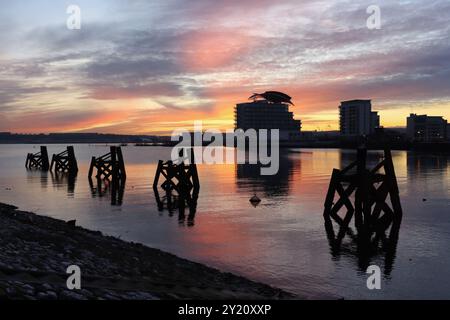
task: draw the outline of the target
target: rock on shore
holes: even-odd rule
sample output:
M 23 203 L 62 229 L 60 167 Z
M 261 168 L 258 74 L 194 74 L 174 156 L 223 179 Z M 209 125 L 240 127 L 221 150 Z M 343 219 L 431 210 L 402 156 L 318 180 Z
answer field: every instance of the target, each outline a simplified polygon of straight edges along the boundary
M 90 231 L 66 222 L 21 211 L 10 205 L 0 204 L 0 299 L 36 299 L 41 300 L 127 299 L 137 300 L 160 299 L 289 299 L 294 297 L 287 292 L 228 273 L 224 273 L 212 268 L 180 258 L 170 254 L 135 243 L 129 243 L 113 237 L 104 236 L 99 232 Z M 81 267 L 81 290 L 69 290 L 66 285 L 66 281 L 69 276 L 66 271 L 71 264 Z

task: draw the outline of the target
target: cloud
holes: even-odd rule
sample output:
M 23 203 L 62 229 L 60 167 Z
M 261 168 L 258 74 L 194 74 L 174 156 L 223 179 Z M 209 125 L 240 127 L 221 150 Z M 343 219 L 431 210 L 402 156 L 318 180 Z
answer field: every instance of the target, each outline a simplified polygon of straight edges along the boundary
M 173 83 L 153 83 L 155 84 L 137 86 L 115 87 L 110 86 L 100 87 L 102 86 L 94 87 L 88 98 L 99 100 L 131 99 L 150 97 L 154 98 L 160 96 L 178 96 L 182 95 L 181 86 L 177 84 Z
M 450 82 L 448 62 L 450 57 L 450 3 L 444 0 L 395 2 L 381 0 L 382 27 L 379 31 L 366 29 L 367 7 L 371 1 L 257 1 L 220 1 L 198 0 L 187 3 L 180 0 L 154 1 L 113 1 L 91 5 L 83 4 L 88 16 L 80 31 L 68 30 L 53 18 L 49 23 L 29 24 L 13 17 L 14 4 L 5 5 L 4 15 L 12 16 L 0 23 L 0 34 L 6 35 L 12 28 L 14 35 L 4 39 L 6 51 L 0 53 L 0 113 L 10 120 L 34 111 L 34 119 L 40 118 L 52 128 L 51 119 L 64 123 L 69 116 L 89 117 L 98 122 L 97 128 L 146 131 L 148 127 L 167 127 L 174 123 L 168 120 L 175 116 L 177 123 L 187 120 L 206 118 L 209 122 L 232 123 L 234 104 L 244 100 L 253 92 L 275 89 L 285 91 L 295 98 L 294 112 L 305 119 L 304 126 L 324 121 L 319 112 L 333 112 L 341 100 L 356 98 L 370 98 L 382 110 L 390 107 L 406 113 L 409 105 L 450 101 Z M 103 109 L 109 110 L 118 117 L 104 120 L 96 113 Z M 120 110 L 127 107 L 127 121 L 120 121 Z M 78 130 L 89 119 L 81 119 L 71 127 Z M 93 110 L 80 116 L 76 110 Z M 23 117 L 22 122 L 31 121 L 31 117 Z M 27 127 L 15 121 L 17 127 Z M 442 114 L 450 116 L 445 109 Z
M 44 92 L 59 92 L 65 90 L 65 87 L 49 86 L 26 86 L 17 81 L 12 81 L 0 79 L 0 112 L 10 111 L 14 111 L 18 109 L 18 107 L 13 105 L 20 102 L 25 99 Z

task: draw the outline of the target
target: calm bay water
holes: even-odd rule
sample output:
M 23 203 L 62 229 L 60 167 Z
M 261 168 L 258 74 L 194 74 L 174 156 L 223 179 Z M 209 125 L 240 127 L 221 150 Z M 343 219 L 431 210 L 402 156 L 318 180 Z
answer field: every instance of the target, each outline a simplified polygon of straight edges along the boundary
M 179 222 L 177 212 L 158 211 L 152 187 L 157 161 L 170 158 L 170 148 L 129 146 L 123 148 L 127 172 L 127 178 L 122 205 L 111 206 L 109 195 L 100 196 L 90 188 L 87 177 L 89 158 L 110 152 L 107 146 L 75 145 L 80 171 L 74 183 L 45 172 L 27 171 L 24 167 L 25 157 L 28 152 L 39 152 L 37 145 L 0 145 L 0 201 L 18 206 L 22 209 L 66 220 L 76 219 L 79 225 L 170 252 L 180 256 L 292 291 L 308 297 L 337 296 L 348 298 L 379 299 L 450 298 L 450 155 L 418 154 L 403 151 L 392 152 L 401 194 L 404 215 L 392 264 L 392 270 L 383 274 L 381 290 L 369 291 L 366 286 L 367 275 L 360 262 L 361 254 L 350 237 L 345 237 L 341 252 L 332 251 L 324 228 L 323 205 L 332 169 L 343 167 L 355 159 L 353 151 L 339 150 L 305 150 L 294 149 L 282 151 L 280 161 L 280 172 L 275 176 L 259 176 L 259 168 L 246 165 L 199 165 L 201 187 L 195 219 L 192 227 L 187 221 Z M 386 269 L 386 255 L 381 252 L 370 257 L 370 263 Z M 263 201 L 256 209 L 248 202 L 255 192 Z M 369 152 L 369 160 L 375 164 L 381 157 L 381 152 Z M 61 152 L 66 146 L 51 145 L 48 154 Z

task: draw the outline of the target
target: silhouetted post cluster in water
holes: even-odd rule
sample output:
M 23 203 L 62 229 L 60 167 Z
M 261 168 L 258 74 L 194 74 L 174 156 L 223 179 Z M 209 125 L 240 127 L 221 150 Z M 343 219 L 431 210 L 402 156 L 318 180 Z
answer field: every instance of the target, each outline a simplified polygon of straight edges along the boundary
M 29 169 L 36 169 L 44 171 L 49 171 L 53 179 L 51 180 L 60 182 L 66 180 L 68 185 L 68 192 L 73 194 L 75 186 L 76 177 L 78 172 L 78 167 L 73 146 L 68 146 L 66 150 L 58 154 L 53 154 L 51 164 L 49 164 L 48 152 L 46 146 L 41 146 L 41 152 L 36 154 L 27 154 L 26 167 Z
M 92 179 L 94 169 L 98 170 L 95 176 L 97 180 L 97 189 L 100 193 L 102 189 L 102 182 L 105 182 L 105 189 L 108 189 L 111 185 L 111 203 L 114 205 L 122 203 L 126 178 L 126 173 L 121 147 L 110 146 L 110 152 L 100 157 L 92 157 L 88 176 L 91 189 L 95 188 Z
M 400 201 L 398 186 L 390 149 L 384 151 L 384 160 L 371 169 L 366 168 L 367 149 L 358 149 L 357 160 L 342 170 L 334 169 L 332 175 L 324 206 L 325 206 L 324 215 L 326 231 L 334 254 L 339 252 L 342 241 L 346 234 L 356 241 L 358 246 L 358 255 L 361 267 L 367 264 L 372 253 L 377 251 L 379 241 L 381 240 L 386 253 L 385 273 L 389 273 L 395 256 L 395 252 L 402 215 L 402 209 Z M 354 214 L 355 218 L 355 226 L 357 230 L 357 236 L 354 235 L 349 226 Z M 339 225 L 340 229 L 338 235 L 334 235 L 333 220 Z M 345 207 L 346 213 L 342 218 L 339 214 L 340 210 Z M 384 235 L 391 226 L 388 238 Z M 389 195 L 391 206 L 387 203 Z M 383 169 L 385 173 L 379 173 Z M 336 194 L 338 197 L 335 203 Z
M 126 179 L 126 175 L 122 152 L 120 147 L 110 146 L 110 152 L 102 156 L 98 157 L 92 157 L 88 177 L 91 179 L 95 168 L 97 169 L 97 173 L 95 177 L 99 179 L 109 179 L 110 177 L 113 179 L 124 180 Z
M 51 172 L 54 168 L 55 173 L 66 173 L 71 175 L 75 175 L 78 171 L 78 167 L 73 146 L 68 146 L 66 150 L 58 154 L 53 154 L 50 168 Z
M 40 152 L 34 154 L 32 153 L 28 153 L 25 166 L 28 169 L 36 169 L 46 171 L 48 171 L 50 167 L 49 164 L 49 160 L 47 148 L 46 146 L 41 146 L 40 148 Z
M 178 165 L 171 161 L 164 162 L 159 160 L 158 166 L 153 185 L 155 195 L 159 210 L 162 211 L 165 203 L 171 214 L 175 208 L 179 208 L 179 217 L 180 223 L 184 223 L 186 219 L 185 213 L 186 205 L 189 209 L 188 225 L 193 226 L 197 206 L 200 184 L 196 165 L 193 160 L 190 164 L 185 164 L 182 160 Z M 111 205 L 121 205 L 124 195 L 126 176 L 125 166 L 121 147 L 111 146 L 110 152 L 99 157 L 92 157 L 88 175 L 89 182 L 93 198 L 97 196 L 101 197 L 111 190 Z M 52 177 L 59 181 L 63 181 L 59 174 L 68 176 L 69 191 L 73 193 L 76 176 L 78 172 L 78 167 L 73 146 L 68 146 L 66 150 L 58 154 L 54 154 L 50 166 L 48 158 L 47 147 L 41 146 L 41 152 L 34 154 L 28 153 L 25 167 L 39 169 L 47 171 L 50 170 L 55 172 L 56 177 Z M 160 198 L 158 190 L 158 185 L 161 175 L 164 179 L 161 187 L 165 193 L 164 197 Z M 96 183 L 92 180 L 95 176 Z
M 189 209 L 188 226 L 192 226 L 194 223 L 200 186 L 196 163 L 191 163 L 187 165 L 183 162 L 176 164 L 171 161 L 163 162 L 165 161 L 160 160 L 157 169 L 153 185 L 156 200 L 160 211 L 164 210 L 164 201 L 170 214 L 177 208 L 179 209 L 179 222 L 184 224 L 185 218 L 185 209 L 187 204 Z M 162 176 L 164 180 L 160 186 L 165 192 L 165 196 L 161 198 L 158 190 L 160 177 Z

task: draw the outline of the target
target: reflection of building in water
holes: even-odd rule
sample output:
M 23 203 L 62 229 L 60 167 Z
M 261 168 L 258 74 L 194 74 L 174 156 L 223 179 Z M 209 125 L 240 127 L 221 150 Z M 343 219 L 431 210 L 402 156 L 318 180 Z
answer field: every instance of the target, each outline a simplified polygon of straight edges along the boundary
M 447 168 L 449 168 L 450 164 L 449 160 L 450 158 L 448 154 L 431 154 L 427 153 L 407 152 L 407 175 L 409 179 L 423 178 L 427 176 L 431 176 L 430 173 L 438 171 L 446 172 Z M 435 175 L 433 175 L 433 179 L 435 179 Z
M 256 191 L 263 191 L 267 197 L 276 196 L 284 196 L 289 194 L 290 186 L 293 179 L 293 175 L 296 171 L 300 171 L 301 165 L 300 157 L 298 157 L 291 155 L 286 150 L 280 150 L 279 165 L 279 170 L 277 174 L 273 175 L 261 175 L 261 164 L 236 164 L 236 184 L 238 189 L 247 191 L 252 188 Z
M 89 177 L 89 183 L 91 191 L 92 198 L 101 198 L 107 196 L 111 196 L 111 205 L 116 205 L 120 206 L 123 202 L 124 193 L 125 189 L 125 180 L 121 181 L 97 178 L 93 179 Z
M 339 153 L 339 159 L 340 163 L 338 167 L 340 168 L 344 168 L 349 165 L 355 161 L 356 151 L 354 150 L 347 150 L 343 149 L 338 151 Z M 368 166 L 375 165 L 378 163 L 382 160 L 384 156 L 382 151 L 368 151 L 367 154 L 367 158 L 366 158 Z M 394 159 L 395 155 L 393 155 Z
M 407 165 L 407 182 L 405 185 L 409 193 L 416 194 L 420 198 L 424 198 L 431 195 L 434 197 L 441 195 L 445 195 L 448 189 L 448 180 L 450 173 L 450 156 L 446 154 L 420 153 L 416 152 L 408 152 L 406 161 Z M 417 183 L 418 180 L 421 183 Z

